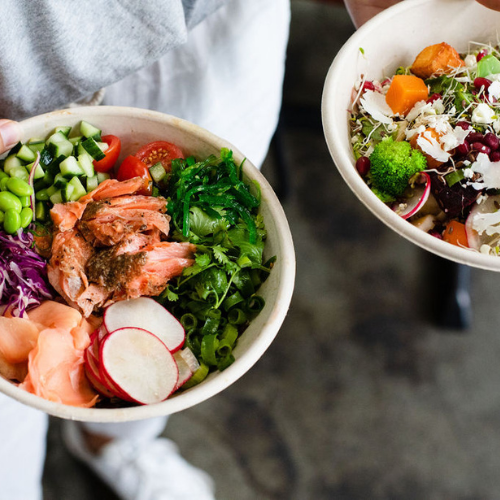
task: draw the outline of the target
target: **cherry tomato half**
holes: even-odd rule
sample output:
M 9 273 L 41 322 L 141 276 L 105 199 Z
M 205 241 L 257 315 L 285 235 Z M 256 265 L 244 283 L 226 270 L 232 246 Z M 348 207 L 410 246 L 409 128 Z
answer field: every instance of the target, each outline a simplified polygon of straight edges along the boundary
M 145 179 L 145 188 L 139 192 L 139 194 L 146 195 L 152 195 L 152 180 L 147 165 L 134 156 L 127 156 L 123 161 L 118 169 L 117 178 L 118 181 L 124 181 L 136 177 L 140 177 Z
M 94 160 L 93 163 L 94 167 L 97 172 L 107 172 L 112 169 L 116 162 L 119 156 L 121 148 L 121 142 L 119 138 L 113 135 L 107 135 L 101 137 L 101 142 L 105 142 L 109 146 L 104 153 L 106 157 L 101 160 L 97 161 Z
M 159 162 L 161 162 L 167 173 L 171 170 L 171 163 L 173 159 L 180 158 L 184 158 L 184 155 L 181 149 L 177 146 L 171 143 L 164 141 L 154 141 L 140 148 L 135 155 L 136 157 L 149 167 Z

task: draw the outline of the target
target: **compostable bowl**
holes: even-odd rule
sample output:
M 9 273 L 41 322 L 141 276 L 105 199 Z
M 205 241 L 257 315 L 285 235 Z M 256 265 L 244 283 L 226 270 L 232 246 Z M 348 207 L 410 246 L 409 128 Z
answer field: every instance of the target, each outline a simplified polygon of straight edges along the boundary
M 178 394 L 158 404 L 115 409 L 83 408 L 69 406 L 46 400 L 20 389 L 0 376 L 0 391 L 23 403 L 58 417 L 83 421 L 116 422 L 130 421 L 175 413 L 208 399 L 229 386 L 250 369 L 263 354 L 277 334 L 288 310 L 293 291 L 295 274 L 295 258 L 292 238 L 284 212 L 272 188 L 256 167 L 246 160 L 243 167 L 244 175 L 248 180 L 255 180 L 260 184 L 262 195 L 260 211 L 264 218 L 268 234 L 264 253 L 265 259 L 276 255 L 277 260 L 268 278 L 258 291 L 265 301 L 265 307 L 242 334 L 234 350 L 235 362 L 224 371 L 211 373 L 201 384 Z M 41 115 L 22 122 L 25 141 L 32 137 L 45 137 L 57 126 L 75 126 L 84 118 L 107 133 L 120 137 L 122 145 L 121 159 L 130 154 L 134 154 L 140 146 L 155 140 L 165 140 L 176 144 L 187 154 L 200 158 L 219 153 L 222 146 L 232 149 L 236 163 L 240 163 L 245 157 L 230 144 L 198 126 L 175 117 L 143 109 L 103 106 L 68 109 Z
M 398 66 L 410 66 L 417 54 L 428 45 L 445 42 L 456 48 L 460 52 L 466 52 L 470 41 L 497 44 L 497 35 L 500 30 L 500 13 L 486 8 L 473 0 L 406 0 L 380 13 L 353 34 L 336 56 L 329 70 L 324 87 L 322 103 L 322 116 L 325 137 L 332 157 L 343 178 L 354 193 L 376 216 L 397 233 L 423 248 L 450 260 L 489 270 L 500 271 L 500 257 L 485 255 L 444 242 L 422 231 L 400 217 L 374 195 L 356 170 L 350 139 L 348 116 L 354 84 L 363 73 L 369 79 L 382 80 L 384 76 L 393 75 Z

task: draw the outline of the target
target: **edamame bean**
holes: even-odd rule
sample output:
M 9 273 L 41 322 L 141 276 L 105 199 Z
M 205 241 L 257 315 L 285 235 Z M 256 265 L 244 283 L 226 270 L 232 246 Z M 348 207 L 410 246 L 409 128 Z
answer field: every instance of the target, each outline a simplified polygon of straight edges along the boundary
M 25 207 L 29 207 L 30 205 L 30 196 L 19 196 L 20 201 L 23 208 Z
M 25 181 L 20 178 L 12 177 L 7 182 L 7 186 L 8 190 L 17 196 L 21 197 L 22 196 L 30 196 L 33 192 L 33 188 Z
M 7 178 L 9 178 L 8 173 L 7 175 L 4 171 L 0 170 L 0 179 Z
M 3 191 L 7 191 L 7 182 L 10 178 L 11 177 L 8 177 L 0 179 L 0 190 Z
M 20 224 L 23 229 L 27 227 L 32 221 L 33 217 L 33 212 L 31 208 L 27 207 L 23 208 L 20 214 Z
M 5 212 L 10 209 L 12 209 L 19 213 L 21 212 L 22 208 L 21 202 L 17 196 L 8 191 L 2 191 L 0 194 L 0 210 Z
M 4 212 L 2 211 L 0 211 L 0 224 L 3 223 L 4 219 Z
M 11 208 L 5 211 L 4 221 L 3 223 L 4 229 L 7 233 L 12 234 L 16 233 L 21 226 L 21 217 L 19 212 Z
M 48 201 L 50 197 L 47 191 L 47 189 L 42 189 L 38 191 L 37 191 L 35 195 L 36 200 L 41 201 Z

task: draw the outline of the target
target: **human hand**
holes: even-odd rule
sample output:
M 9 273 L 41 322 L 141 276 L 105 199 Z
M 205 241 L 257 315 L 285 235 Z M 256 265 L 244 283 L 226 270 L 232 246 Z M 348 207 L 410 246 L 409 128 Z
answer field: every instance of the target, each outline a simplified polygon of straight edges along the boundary
M 402 0 L 344 0 L 346 6 L 356 28 L 358 28 L 377 14 L 389 7 L 401 1 Z M 481 4 L 491 9 L 500 11 L 500 0 L 476 0 Z
M 4 119 L 0 119 L 0 154 L 4 153 L 10 149 L 20 141 L 21 135 L 21 128 L 18 123 L 10 120 Z

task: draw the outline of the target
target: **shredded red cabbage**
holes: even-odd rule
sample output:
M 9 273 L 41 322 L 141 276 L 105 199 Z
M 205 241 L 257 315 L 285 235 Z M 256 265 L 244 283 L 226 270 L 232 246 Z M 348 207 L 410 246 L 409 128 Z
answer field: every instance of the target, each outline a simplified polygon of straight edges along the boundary
M 32 249 L 34 240 L 33 234 L 29 232 L 24 232 L 20 229 L 17 234 L 12 236 L 0 231 L 0 307 L 4 314 L 8 311 L 14 316 L 22 318 L 28 309 L 39 304 L 44 300 L 53 298 L 48 283 L 46 265 L 45 261 Z

